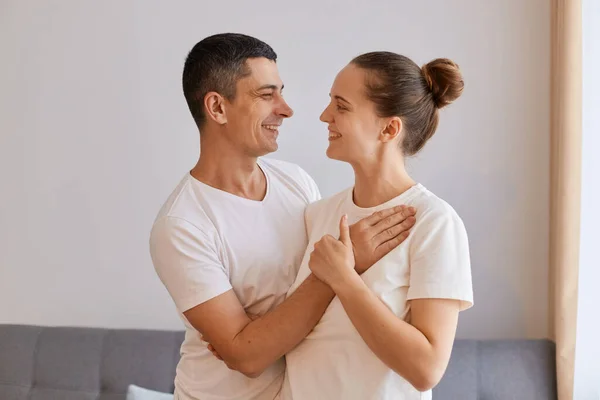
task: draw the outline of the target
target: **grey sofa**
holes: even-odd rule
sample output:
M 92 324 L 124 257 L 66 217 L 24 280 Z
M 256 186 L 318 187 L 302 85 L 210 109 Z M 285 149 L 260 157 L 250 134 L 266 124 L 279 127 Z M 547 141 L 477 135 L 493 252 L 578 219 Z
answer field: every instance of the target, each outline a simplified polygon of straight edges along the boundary
M 0 325 L 0 400 L 124 400 L 128 384 L 133 384 L 158 391 L 172 392 L 175 369 L 183 336 L 182 332 L 43 327 L 14 325 Z M 442 381 L 434 390 L 434 400 L 538 400 L 556 399 L 555 362 L 555 350 L 552 342 L 541 340 L 487 341 L 457 340 L 448 369 Z

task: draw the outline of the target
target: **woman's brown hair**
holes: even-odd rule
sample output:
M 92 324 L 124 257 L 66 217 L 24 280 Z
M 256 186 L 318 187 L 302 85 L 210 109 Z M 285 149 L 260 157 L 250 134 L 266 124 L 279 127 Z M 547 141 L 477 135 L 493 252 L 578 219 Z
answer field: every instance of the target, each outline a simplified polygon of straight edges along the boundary
M 391 52 L 372 52 L 358 56 L 350 62 L 368 72 L 365 84 L 368 98 L 375 103 L 377 112 L 380 117 L 387 117 L 396 116 L 400 117 L 403 123 L 405 135 L 402 147 L 404 154 L 413 155 L 419 152 L 436 131 L 439 120 L 438 110 L 450 104 L 460 96 L 465 86 L 458 65 L 448 59 L 442 58 L 436 59 L 426 64 L 421 68 L 407 57 Z

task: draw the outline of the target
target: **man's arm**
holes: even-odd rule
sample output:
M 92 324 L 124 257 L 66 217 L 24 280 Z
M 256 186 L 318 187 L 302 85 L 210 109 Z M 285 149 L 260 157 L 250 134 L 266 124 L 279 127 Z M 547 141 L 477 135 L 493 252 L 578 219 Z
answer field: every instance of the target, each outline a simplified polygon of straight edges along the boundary
M 334 293 L 329 286 L 310 275 L 291 296 L 270 312 L 252 321 L 246 314 L 235 293 L 231 290 L 185 312 L 185 316 L 189 321 L 215 349 L 229 368 L 236 370 L 250 377 L 257 377 L 269 366 L 298 344 L 315 326 L 334 297 Z
M 202 335 L 229 367 L 251 377 L 260 375 L 266 368 L 291 350 L 306 337 L 318 322 L 334 297 L 332 289 L 311 274 L 291 296 L 270 312 L 254 320 L 250 319 L 232 290 L 225 293 L 184 312 L 185 317 Z M 377 213 L 358 222 L 351 236 L 356 241 L 355 250 L 366 262 L 356 272 L 363 272 L 369 267 L 406 239 L 408 231 L 415 222 L 413 216 L 415 211 L 404 207 L 396 207 Z

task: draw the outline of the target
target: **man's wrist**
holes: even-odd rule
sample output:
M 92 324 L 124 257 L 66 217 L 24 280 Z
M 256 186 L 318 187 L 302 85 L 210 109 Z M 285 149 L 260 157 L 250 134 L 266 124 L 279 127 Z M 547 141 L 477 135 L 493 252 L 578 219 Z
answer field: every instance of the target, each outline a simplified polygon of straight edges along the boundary
M 320 288 L 321 290 L 326 291 L 333 297 L 335 297 L 335 294 L 332 288 L 326 283 L 321 280 L 315 275 L 312 272 L 306 279 L 307 282 Z

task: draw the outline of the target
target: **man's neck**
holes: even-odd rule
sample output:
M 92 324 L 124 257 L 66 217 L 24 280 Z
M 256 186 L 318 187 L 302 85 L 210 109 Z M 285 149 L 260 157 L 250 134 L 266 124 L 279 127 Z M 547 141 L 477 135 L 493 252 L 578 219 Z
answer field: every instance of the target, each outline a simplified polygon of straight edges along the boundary
M 266 178 L 263 172 L 257 164 L 257 158 L 244 155 L 226 148 L 221 148 L 217 150 L 203 150 L 196 165 L 189 173 L 196 179 L 210 186 L 246 199 L 261 201 L 265 197 L 267 189 L 267 183 Z

